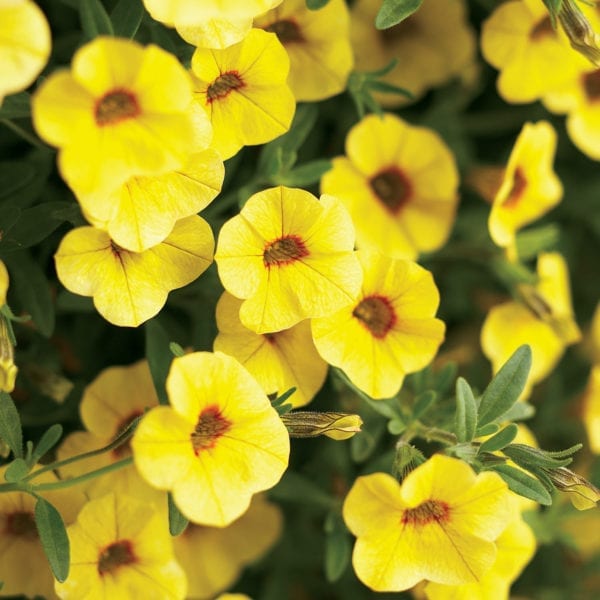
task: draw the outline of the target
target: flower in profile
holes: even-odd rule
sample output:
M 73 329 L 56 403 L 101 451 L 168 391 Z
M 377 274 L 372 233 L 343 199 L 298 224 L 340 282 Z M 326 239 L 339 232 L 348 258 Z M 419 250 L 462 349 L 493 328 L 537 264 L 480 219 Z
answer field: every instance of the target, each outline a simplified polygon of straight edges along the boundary
M 43 13 L 35 3 L 29 0 L 4 0 L 0 5 L 0 105 L 5 96 L 25 89 L 32 83 L 47 63 L 51 48 L 51 33 L 46 19 Z
M 458 199 L 457 192 L 459 176 L 453 155 L 441 138 L 432 130 L 422 127 L 413 127 L 393 114 L 385 114 L 382 119 L 376 115 L 367 116 L 350 130 L 346 139 L 346 157 L 333 158 L 333 169 L 325 173 L 321 181 L 321 192 L 339 197 L 348 208 L 356 229 L 358 246 L 374 249 L 393 258 L 415 258 L 421 252 L 433 251 L 445 243 L 453 223 Z
M 120 247 L 135 252 L 141 252 L 163 241 L 170 234 L 177 220 L 193 215 L 204 209 L 220 192 L 224 175 L 223 163 L 214 149 L 208 149 L 190 156 L 187 164 L 179 170 L 156 176 L 138 176 L 130 178 L 121 186 L 109 194 L 79 194 L 78 200 L 88 221 L 107 231 L 112 240 Z
M 582 401 L 582 419 L 587 433 L 590 450 L 596 454 L 600 454 L 600 364 L 597 364 L 592 367 Z
M 600 500 L 600 490 L 590 482 L 583 477 L 572 471 L 564 467 L 557 468 L 544 468 L 542 469 L 559 491 L 568 493 L 572 504 L 578 510 L 586 510 L 597 507 Z
M 290 437 L 302 438 L 315 437 L 323 435 L 337 441 L 348 439 L 361 432 L 361 427 L 363 422 L 360 416 L 356 414 L 333 412 L 307 411 L 291 411 L 280 415 L 290 434 Z
M 0 308 L 6 303 L 6 297 L 9 285 L 9 275 L 4 262 L 0 259 Z
M 162 514 L 152 505 L 130 497 L 111 493 L 90 501 L 85 505 L 79 514 L 76 522 L 67 528 L 71 551 L 71 561 L 69 575 L 65 582 L 55 584 L 56 592 L 61 599 L 76 599 L 142 597 L 151 600 L 181 600 L 185 597 L 187 585 L 185 574 L 174 558 L 172 541 Z
M 546 121 L 540 121 L 536 123 L 525 123 L 510 154 L 507 166 L 503 173 L 502 180 L 495 195 L 488 222 L 490 234 L 495 243 L 502 247 L 508 247 L 509 255 L 516 255 L 516 232 L 525 225 L 541 217 L 561 200 L 563 191 L 562 184 L 552 169 L 556 147 L 556 133 L 551 124 Z
M 362 582 L 375 591 L 400 591 L 408 589 L 423 580 L 450 585 L 477 582 L 495 563 L 497 551 L 495 541 L 507 526 L 513 514 L 508 487 L 498 475 L 489 471 L 476 475 L 468 465 L 460 460 L 437 454 L 411 472 L 400 485 L 392 476 L 384 473 L 377 473 L 357 478 L 344 503 L 343 514 L 347 526 L 357 538 L 352 559 L 355 572 Z
M 532 351 L 532 364 L 527 385 L 521 397 L 526 397 L 532 386 L 546 377 L 554 368 L 562 356 L 566 347 L 581 340 L 581 333 L 574 319 L 570 295 L 569 280 L 567 263 L 559 253 L 543 253 L 539 255 L 537 268 L 539 281 L 535 287 L 523 285 L 520 289 L 521 295 L 520 301 L 508 301 L 493 307 L 488 313 L 481 331 L 481 345 L 484 353 L 492 363 L 493 373 L 497 372 L 519 346 L 529 344 Z
M 295 110 L 295 99 L 286 82 L 289 69 L 289 59 L 284 48 L 275 35 L 253 28 L 241 42 L 223 50 L 199 48 L 194 52 L 191 65 L 194 83 L 194 99 L 204 110 L 212 123 L 213 135 L 212 145 L 224 159 L 231 157 L 243 146 L 265 143 L 281 135 L 289 129 Z
M 55 72 L 41 85 L 32 98 L 32 116 L 36 130 L 45 141 L 59 148 L 58 164 L 61 175 L 76 193 L 110 193 L 133 176 L 163 174 L 183 167 L 191 153 L 206 148 L 210 141 L 210 127 L 206 120 L 191 111 L 192 93 L 191 79 L 176 57 L 154 45 L 143 47 L 128 39 L 98 37 L 75 52 L 71 71 L 65 69 Z
M 381 6 L 381 2 L 370 0 L 358 0 L 352 4 L 351 17 L 351 36 L 357 71 L 371 71 L 383 68 L 395 58 L 400 62 L 382 81 L 407 89 L 416 99 L 432 88 L 442 85 L 455 77 L 464 76 L 475 63 L 476 45 L 475 33 L 468 23 L 465 0 L 460 0 L 449 3 L 445 0 L 426 0 L 416 12 L 395 26 L 384 30 L 375 29 L 375 17 Z M 408 101 L 404 95 L 381 94 L 376 97 L 384 106 L 397 106 Z
M 188 579 L 187 599 L 192 600 L 203 600 L 215 597 L 217 593 L 230 587 L 240 575 L 244 567 L 264 555 L 280 536 L 282 528 L 282 514 L 277 506 L 269 502 L 261 494 L 254 496 L 248 510 L 238 519 L 225 528 L 200 526 L 190 523 L 181 535 L 173 538 L 175 556 L 184 569 Z
M 56 598 L 54 591 L 54 579 L 42 546 L 35 521 L 34 513 L 36 500 L 32 495 L 21 492 L 0 493 L 0 579 L 3 583 L 2 596 L 18 596 L 22 594 L 30 598 L 43 596 L 49 600 Z M 67 525 L 75 521 L 78 512 L 86 499 L 76 488 L 43 492 L 43 497 L 58 510 Z M 40 484 L 57 482 L 57 478 L 51 471 L 38 476 L 35 481 Z M 5 465 L 0 470 L 0 480 L 4 483 Z
M 323 7 L 317 10 L 308 10 L 305 0 L 287 0 L 282 4 L 264 15 L 255 19 L 254 26 L 275 33 L 287 51 L 290 59 L 290 70 L 288 83 L 297 101 L 315 101 L 324 99 L 339 93 L 345 89 L 347 79 L 353 65 L 353 54 L 349 36 L 349 14 L 345 0 L 331 0 Z M 330 26 L 335 22 L 335 28 Z
M 332 365 L 341 368 L 355 385 L 372 397 L 379 399 L 393 396 L 401 387 L 405 374 L 420 370 L 433 359 L 444 337 L 445 323 L 433 317 L 439 305 L 439 293 L 429 272 L 412 261 L 393 259 L 360 249 L 358 254 L 364 274 L 362 289 L 353 303 L 328 316 L 312 320 L 312 332 L 316 348 L 323 358 Z
M 0 391 L 10 393 L 14 390 L 18 369 L 14 363 L 14 341 L 9 333 L 9 327 L 8 318 L 0 312 Z
M 349 215 L 337 198 L 325 195 L 319 200 L 304 190 L 279 186 L 256 193 L 246 203 L 240 213 L 224 224 L 220 230 L 215 257 L 220 278 L 225 289 L 238 298 L 244 299 L 239 314 L 241 322 L 256 333 L 269 333 L 286 329 L 305 319 L 330 314 L 353 301 L 360 288 L 362 278 L 360 265 L 354 251 L 354 229 Z
M 169 291 L 186 285 L 197 278 L 212 262 L 214 241 L 210 227 L 201 217 L 194 215 L 178 221 L 169 236 L 161 243 L 140 253 L 135 253 L 119 247 L 104 230 L 93 227 L 79 227 L 69 232 L 63 239 L 55 255 L 55 261 L 58 278 L 67 289 L 76 294 L 93 297 L 95 307 L 104 318 L 115 325 L 135 327 L 157 314 L 166 301 Z
M 242 301 L 226 292 L 221 296 L 216 309 L 216 321 L 219 332 L 214 340 L 214 349 L 236 358 L 259 383 L 267 394 L 277 393 L 281 394 L 293 387 L 297 389 L 287 401 L 295 407 L 303 406 L 310 402 L 323 384 L 327 373 L 328 365 L 319 355 L 314 345 L 308 320 L 303 321 L 288 329 L 268 334 L 256 334 L 241 323 L 239 313 Z
M 194 523 L 222 527 L 231 523 L 246 511 L 254 494 L 272 487 L 278 482 L 287 467 L 289 452 L 289 436 L 277 413 L 257 382 L 235 359 L 221 353 L 197 352 L 173 359 L 166 385 L 171 405 L 154 407 L 143 417 L 136 430 L 132 442 L 135 465 L 143 478 L 156 488 L 171 491 L 175 502 L 183 514 Z
M 584 66 L 589 64 L 584 57 L 570 47 L 567 37 L 562 30 L 553 28 L 548 11 L 540 0 L 511 0 L 499 5 L 483 24 L 481 39 L 481 47 L 484 59 L 500 71 L 497 83 L 498 93 L 508 102 L 518 103 L 531 102 L 562 85 Z

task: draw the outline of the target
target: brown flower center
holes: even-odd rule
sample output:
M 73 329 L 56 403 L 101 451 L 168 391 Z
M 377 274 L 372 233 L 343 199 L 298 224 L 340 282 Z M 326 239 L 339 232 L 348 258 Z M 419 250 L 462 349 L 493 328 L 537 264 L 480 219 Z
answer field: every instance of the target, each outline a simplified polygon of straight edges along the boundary
M 294 43 L 305 41 L 298 25 L 295 21 L 291 19 L 276 21 L 264 28 L 266 31 L 275 33 L 282 44 Z
M 386 297 L 374 295 L 365 298 L 354 308 L 352 315 L 360 321 L 370 332 L 375 337 L 380 339 L 385 337 L 388 332 L 393 326 L 397 319 L 396 314 L 390 302 Z
M 373 192 L 391 214 L 397 214 L 409 200 L 411 193 L 411 186 L 409 181 L 403 173 L 396 167 L 391 167 L 381 171 L 372 177 L 369 182 L 371 188 Z
M 5 528 L 3 533 L 17 537 L 24 538 L 28 540 L 34 540 L 38 538 L 38 533 L 33 513 L 26 511 L 17 511 L 7 515 L 6 520 Z
M 267 244 L 263 252 L 263 261 L 265 266 L 269 268 L 273 266 L 282 266 L 291 263 L 309 255 L 309 252 L 301 238 L 299 236 L 289 235 L 280 238 Z
M 95 109 L 95 119 L 98 126 L 111 125 L 137 116 L 142 112 L 135 96 L 130 92 L 125 90 L 117 89 L 109 92 L 97 101 Z
M 207 89 L 207 100 L 209 104 L 215 100 L 224 98 L 232 91 L 237 90 L 245 86 L 244 82 L 237 71 L 228 71 L 230 72 L 223 73 L 210 84 Z
M 534 41 L 538 41 L 543 38 L 549 36 L 555 36 L 556 34 L 549 16 L 545 16 L 532 27 L 529 34 L 529 38 Z
M 502 208 L 513 209 L 518 205 L 520 199 L 525 191 L 528 182 L 523 173 L 521 167 L 517 167 L 514 173 L 512 187 L 507 197 L 502 203 Z
M 600 98 L 600 69 L 587 73 L 582 76 L 583 87 L 587 98 L 590 102 L 597 102 Z
M 190 436 L 195 455 L 198 456 L 201 451 L 213 448 L 217 440 L 231 428 L 231 422 L 224 417 L 218 407 L 213 405 L 203 409 L 199 416 L 198 421 L 193 432 Z
M 401 520 L 402 525 L 422 526 L 434 522 L 440 523 L 448 520 L 450 513 L 450 507 L 445 502 L 434 500 L 428 500 L 414 508 L 405 510 Z
M 137 562 L 137 558 L 134 553 L 132 543 L 128 540 L 120 540 L 111 544 L 102 550 L 99 556 L 97 565 L 98 573 L 102 576 L 108 573 L 114 573 L 119 567 L 129 565 Z

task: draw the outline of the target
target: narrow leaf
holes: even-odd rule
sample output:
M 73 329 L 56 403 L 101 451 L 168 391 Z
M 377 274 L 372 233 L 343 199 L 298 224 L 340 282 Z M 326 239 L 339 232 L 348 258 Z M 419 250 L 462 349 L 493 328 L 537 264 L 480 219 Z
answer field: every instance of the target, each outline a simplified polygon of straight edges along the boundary
M 115 36 L 133 38 L 137 32 L 141 23 L 144 13 L 144 8 L 140 0 L 119 0 L 110 14 L 110 19 L 112 23 Z
M 21 458 L 23 455 L 23 451 L 22 428 L 19 414 L 11 396 L 5 392 L 0 391 L 0 436 L 8 445 L 12 451 L 15 458 Z
M 168 509 L 169 529 L 171 536 L 178 536 L 185 530 L 189 522 L 187 518 L 182 514 L 174 502 L 170 492 L 168 495 Z
M 509 465 L 496 465 L 493 469 L 502 477 L 512 491 L 522 496 L 538 502 L 540 504 L 548 506 L 552 504 L 552 499 L 549 493 L 543 485 L 536 479 L 516 468 Z
M 52 449 L 61 438 L 63 431 L 62 425 L 58 424 L 54 424 L 45 431 L 32 454 L 31 463 L 33 465 L 39 461 L 48 451 Z
M 438 398 L 437 393 L 433 390 L 428 390 L 416 396 L 412 414 L 413 419 L 418 419 L 428 411 L 436 402 Z
M 344 573 L 350 562 L 352 550 L 352 544 L 350 536 L 339 514 L 331 515 L 326 522 L 327 535 L 325 541 L 325 565 L 324 563 L 325 574 L 328 582 L 332 583 L 338 580 Z
M 475 433 L 475 437 L 484 437 L 495 434 L 501 427 L 496 423 L 490 423 L 482 427 L 477 428 Z
M 114 35 L 113 26 L 104 6 L 100 0 L 80 0 L 79 11 L 82 29 L 87 38 L 91 40 L 101 35 Z
M 287 471 L 279 483 L 271 490 L 270 495 L 277 500 L 303 504 L 320 509 L 329 509 L 335 504 L 335 500 L 319 487 L 310 479 L 300 474 L 293 471 Z
M 28 465 L 26 461 L 22 458 L 17 458 L 9 464 L 4 474 L 4 478 L 7 482 L 12 483 L 20 481 L 27 476 L 30 470 Z
M 377 29 L 385 29 L 393 26 L 399 23 L 417 11 L 424 0 L 384 0 L 376 17 L 375 24 Z
M 495 452 L 504 448 L 514 440 L 518 432 L 518 426 L 512 422 L 503 429 L 481 444 L 480 448 L 480 452 Z
M 152 378 L 160 404 L 169 404 L 165 384 L 173 356 L 169 347 L 170 341 L 166 332 L 160 323 L 155 319 L 148 321 L 145 325 L 145 352 L 148 362 Z
M 309 10 L 317 10 L 321 8 L 322 8 L 328 4 L 329 0 L 306 0 L 306 5 Z
M 273 182 L 279 185 L 283 185 L 293 187 L 306 186 L 316 183 L 321 179 L 322 175 L 331 169 L 331 160 L 320 159 L 305 163 L 281 175 L 276 176 Z
M 30 116 L 30 95 L 26 92 L 22 92 L 14 95 L 7 96 L 0 107 L 0 119 L 6 119 L 25 118 Z
M 551 469 L 565 466 L 571 463 L 573 459 L 568 456 L 564 458 L 558 458 L 550 456 L 542 450 L 522 444 L 511 444 L 503 449 L 503 453 L 517 464 L 525 468 L 531 466 L 549 468 Z
M 459 442 L 470 442 L 474 437 L 477 426 L 477 407 L 473 392 L 469 384 L 464 378 L 460 377 L 456 383 L 456 399 L 455 432 Z
M 60 582 L 66 581 L 69 571 L 70 556 L 69 541 L 64 523 L 60 514 L 54 506 L 41 497 L 37 497 L 34 515 L 39 537 L 45 553 L 55 578 Z

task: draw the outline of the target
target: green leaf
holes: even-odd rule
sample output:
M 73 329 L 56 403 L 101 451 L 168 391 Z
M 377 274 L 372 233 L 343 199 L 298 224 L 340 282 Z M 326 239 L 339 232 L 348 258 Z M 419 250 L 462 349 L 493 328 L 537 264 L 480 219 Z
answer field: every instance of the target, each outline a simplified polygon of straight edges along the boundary
M 505 413 L 498 418 L 497 421 L 504 422 L 520 421 L 531 418 L 535 413 L 535 407 L 525 401 L 521 401 L 516 403 Z
M 0 436 L 8 445 L 12 451 L 15 458 L 21 458 L 23 455 L 23 447 L 22 428 L 19 414 L 11 396 L 5 392 L 0 391 Z
M 327 581 L 330 583 L 337 581 L 345 572 L 350 562 L 352 550 L 352 542 L 348 531 L 339 513 L 330 513 L 325 523 L 326 534 L 325 545 L 325 561 L 324 568 Z
M 524 497 L 531 499 L 540 504 L 548 506 L 552 504 L 552 499 L 549 493 L 543 485 L 536 479 L 516 468 L 509 465 L 497 465 L 492 468 L 496 472 L 502 477 L 512 491 Z
M 517 236 L 516 242 L 519 259 L 523 261 L 534 259 L 542 252 L 546 252 L 555 249 L 560 241 L 561 233 L 560 227 L 556 224 L 548 224 L 520 232 Z
M 29 466 L 26 460 L 22 458 L 15 458 L 8 466 L 5 472 L 4 477 L 7 482 L 12 483 L 20 481 L 27 476 L 30 470 Z
M 144 13 L 144 8 L 140 0 L 120 0 L 113 9 L 110 15 L 110 19 L 112 23 L 115 36 L 129 38 L 133 38 L 137 32 L 141 23 Z
M 0 107 L 0 119 L 12 119 L 29 117 L 31 112 L 30 107 L 30 94 L 26 92 L 20 92 L 20 93 L 7 96 Z
M 449 391 L 454 381 L 455 381 L 458 370 L 458 366 L 456 362 L 447 362 L 439 371 L 434 374 L 433 388 L 437 391 L 439 396 L 442 397 Z
M 70 555 L 69 541 L 63 520 L 60 514 L 54 506 L 41 497 L 37 497 L 34 515 L 39 537 L 45 553 L 55 578 L 60 582 L 66 581 L 69 571 Z
M 387 428 L 390 434 L 395 436 L 400 435 L 406 430 L 407 426 L 402 420 L 398 419 L 393 419 L 387 422 Z
M 529 345 L 524 345 L 519 347 L 502 367 L 487 387 L 482 395 L 478 413 L 478 422 L 480 426 L 490 423 L 505 413 L 515 404 L 525 385 L 531 366 L 532 355 Z
M 518 432 L 518 426 L 512 422 L 503 429 L 481 444 L 480 448 L 480 452 L 494 452 L 503 449 L 514 440 Z
M 438 398 L 437 393 L 433 390 L 427 390 L 416 397 L 412 412 L 412 418 L 416 420 L 426 413 L 436 402 Z
M 306 0 L 306 5 L 309 10 L 317 10 L 321 8 L 322 8 L 328 4 L 329 0 Z
M 331 169 L 331 160 L 319 159 L 304 164 L 280 175 L 276 175 L 271 182 L 277 185 L 284 185 L 290 187 L 304 187 L 316 183 L 321 180 L 322 175 Z
M 165 386 L 166 379 L 169 371 L 173 355 L 170 349 L 170 341 L 166 332 L 158 320 L 153 319 L 145 323 L 144 327 L 145 333 L 145 353 L 149 366 L 152 378 L 160 404 L 168 405 L 169 401 Z
M 288 470 L 280 481 L 271 491 L 270 496 L 279 501 L 286 501 L 311 506 L 315 508 L 329 510 L 336 501 L 318 486 L 310 479 L 296 472 Z
M 455 433 L 459 442 L 470 442 L 473 438 L 475 434 L 477 426 L 477 407 L 473 392 L 469 384 L 464 378 L 460 377 L 456 383 L 456 402 L 455 425 Z
M 172 536 L 178 536 L 185 530 L 189 522 L 189 521 L 180 511 L 174 502 L 171 493 L 168 493 L 168 509 L 169 531 Z
M 477 429 L 474 437 L 483 437 L 495 434 L 500 429 L 500 425 L 496 423 L 490 423 L 486 425 Z
M 393 419 L 388 423 L 394 423 L 394 425 L 389 425 L 384 421 L 379 419 L 375 420 L 365 421 L 360 434 L 351 438 L 350 443 L 351 456 L 353 461 L 360 464 L 370 458 L 376 448 L 379 441 L 383 436 L 386 430 L 386 426 L 392 428 L 396 427 L 401 434 L 407 427 L 402 425 L 400 420 Z
M 25 162 L 8 161 L 0 163 L 0 200 L 6 199 L 31 183 L 35 177 L 36 172 L 33 166 Z M 11 226 L 2 220 L 2 228 L 5 232 L 9 230 Z
M 83 31 L 86 37 L 90 40 L 102 35 L 114 36 L 113 26 L 104 6 L 100 0 L 80 0 L 79 9 L 80 20 Z
M 424 0 L 384 0 L 376 16 L 375 24 L 377 29 L 386 29 L 399 23 L 417 11 Z
M 573 459 L 569 456 L 558 458 L 552 456 L 540 449 L 531 447 L 524 444 L 511 444 L 503 449 L 503 453 L 517 464 L 526 469 L 531 466 L 537 467 L 552 468 L 564 467 L 571 463 Z
M 45 431 L 37 445 L 31 457 L 31 463 L 32 467 L 36 463 L 57 444 L 61 437 L 63 432 L 63 427 L 59 424 L 54 424 Z

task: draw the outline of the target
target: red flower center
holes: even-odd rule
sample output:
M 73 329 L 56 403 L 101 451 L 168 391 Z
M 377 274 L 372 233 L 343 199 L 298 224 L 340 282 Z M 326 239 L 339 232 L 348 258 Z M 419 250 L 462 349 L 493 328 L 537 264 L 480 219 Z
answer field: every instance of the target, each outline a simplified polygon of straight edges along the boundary
M 388 332 L 393 326 L 397 320 L 396 314 L 389 300 L 385 297 L 376 295 L 365 297 L 354 309 L 352 315 L 360 321 L 362 325 L 366 327 L 373 336 L 380 339 L 384 338 Z
M 276 21 L 264 28 L 266 31 L 275 33 L 282 44 L 295 43 L 304 41 L 304 38 L 296 21 L 291 19 Z
M 134 94 L 128 91 L 120 89 L 116 89 L 109 92 L 97 101 L 95 108 L 95 119 L 98 126 L 112 125 L 119 122 L 136 117 L 142 112 Z
M 109 545 L 100 552 L 97 565 L 98 573 L 102 576 L 108 573 L 114 573 L 120 567 L 138 562 L 134 552 L 132 543 L 128 540 L 120 540 Z
M 281 266 L 289 264 L 309 255 L 309 252 L 301 238 L 295 235 L 288 235 L 267 244 L 263 252 L 263 261 L 265 266 L 269 268 L 272 266 Z
M 30 540 L 34 540 L 38 538 L 38 533 L 33 513 L 26 511 L 16 511 L 6 516 L 4 532 L 5 534 L 23 538 Z
M 592 72 L 584 74 L 582 77 L 583 87 L 587 98 L 590 102 L 594 102 L 600 100 L 600 69 L 599 69 Z
M 507 197 L 502 203 L 502 208 L 513 209 L 518 205 L 520 199 L 525 191 L 528 182 L 522 171 L 521 167 L 517 167 L 514 173 L 512 187 Z
M 553 27 L 551 20 L 549 16 L 545 16 L 532 27 L 529 34 L 529 38 L 534 41 L 538 41 L 542 38 L 549 36 L 556 36 L 556 32 Z
M 428 500 L 413 509 L 406 509 L 403 514 L 401 521 L 402 525 L 422 526 L 434 522 L 440 523 L 449 520 L 450 508 L 445 502 L 434 500 Z
M 207 89 L 207 102 L 210 103 L 216 100 L 224 98 L 232 91 L 242 88 L 246 85 L 237 71 L 228 71 L 230 72 L 223 73 L 210 84 Z
M 214 447 L 218 439 L 228 431 L 231 427 L 231 422 L 224 417 L 218 407 L 213 405 L 205 408 L 200 414 L 194 430 L 190 436 L 195 455 L 198 456 L 201 451 L 210 449 Z
M 410 182 L 404 174 L 396 167 L 390 167 L 381 171 L 372 177 L 369 182 L 372 191 L 390 213 L 397 215 L 404 205 L 409 201 L 412 191 Z

